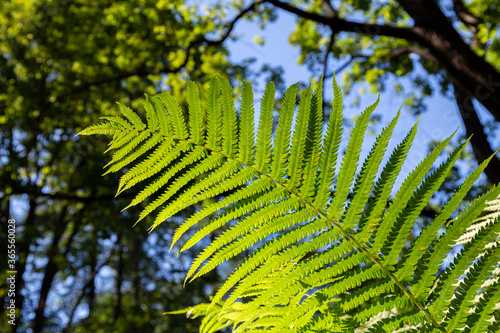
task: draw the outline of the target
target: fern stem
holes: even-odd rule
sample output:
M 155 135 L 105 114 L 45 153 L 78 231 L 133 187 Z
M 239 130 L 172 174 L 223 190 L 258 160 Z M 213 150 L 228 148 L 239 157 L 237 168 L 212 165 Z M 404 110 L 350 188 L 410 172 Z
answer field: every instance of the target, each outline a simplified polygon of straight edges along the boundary
M 379 261 L 376 254 L 373 254 L 345 229 L 336 221 L 328 216 L 322 209 L 316 207 L 305 198 L 301 196 L 275 178 L 251 165 L 246 164 L 235 157 L 229 156 L 220 151 L 192 141 L 187 138 L 179 138 L 166 134 L 160 134 L 166 137 L 170 138 L 174 140 L 183 141 L 194 146 L 198 146 L 220 155 L 228 160 L 232 160 L 240 164 L 253 170 L 264 177 L 266 177 L 276 183 L 276 185 L 280 186 L 291 194 L 291 196 L 299 199 L 307 206 L 313 210 L 315 216 L 319 218 L 324 218 L 329 223 L 331 227 L 335 227 L 351 242 L 359 249 L 370 258 L 370 260 L 380 268 L 403 292 L 423 313 L 436 328 L 443 332 L 447 332 L 414 296 L 390 271 L 386 266 Z M 127 128 L 122 131 L 139 132 L 147 132 L 153 134 L 159 134 L 156 132 L 145 129 L 129 129 Z

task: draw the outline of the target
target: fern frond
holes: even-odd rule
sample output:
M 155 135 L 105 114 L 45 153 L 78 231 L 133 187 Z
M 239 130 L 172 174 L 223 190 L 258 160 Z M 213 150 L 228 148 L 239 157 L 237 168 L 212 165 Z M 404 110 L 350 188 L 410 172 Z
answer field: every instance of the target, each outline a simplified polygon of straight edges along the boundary
M 145 140 L 140 147 L 137 143 L 133 152 L 122 154 L 118 156 L 114 155 L 112 161 L 107 165 L 108 169 L 104 175 L 110 173 L 116 172 L 122 169 L 130 164 L 134 162 L 159 144 L 164 140 L 163 136 L 156 133 L 145 139 Z M 139 146 L 139 148 L 136 147 Z
M 145 95 L 146 103 L 144 104 L 147 116 L 147 126 L 148 130 L 152 132 L 156 132 L 159 128 L 159 123 L 157 111 L 154 107 L 152 103 L 151 99 L 146 93 Z
M 446 273 L 439 281 L 439 284 L 434 292 L 436 296 L 433 300 L 430 310 L 438 316 L 442 317 L 447 310 L 450 304 L 452 296 L 456 291 L 456 286 L 461 276 L 468 273 L 471 263 L 483 256 L 488 250 L 483 246 L 478 245 L 481 244 L 494 244 L 493 241 L 497 238 L 500 231 L 500 226 L 497 223 L 490 228 L 482 230 L 477 235 L 475 241 L 475 246 L 467 245 L 460 253 L 455 262 L 451 264 Z
M 156 127 L 154 123 L 158 119 L 158 132 L 162 135 L 171 137 L 173 133 L 172 122 L 171 118 L 164 108 L 164 107 L 159 98 L 159 96 L 155 96 L 151 97 L 146 97 L 146 111 L 151 110 L 157 117 L 149 117 L 151 122 L 151 126 Z
M 381 221 L 384 210 L 387 205 L 394 184 L 407 155 L 417 131 L 417 122 L 410 131 L 401 143 L 395 148 L 386 164 L 383 168 L 381 173 L 373 188 L 372 192 L 374 199 L 369 201 L 365 216 L 360 223 L 360 227 L 364 229 L 357 235 L 361 242 L 367 242 L 369 238 L 371 238 L 373 232 Z
M 447 229 L 445 234 L 433 245 L 425 259 L 425 264 L 421 265 L 417 268 L 415 281 L 419 281 L 412 288 L 412 292 L 418 298 L 425 297 L 430 290 L 436 278 L 435 275 L 438 271 L 441 264 L 455 242 L 465 231 L 481 213 L 486 205 L 486 202 L 495 199 L 500 193 L 500 187 L 494 187 L 488 193 L 479 197 L 470 204 L 455 220 L 452 226 Z
M 108 150 L 115 150 L 106 172 L 128 171 L 120 178 L 118 194 L 135 186 L 141 187 L 129 206 L 144 205 L 138 220 L 149 219 L 152 229 L 188 208 L 210 200 L 216 200 L 186 217 L 174 233 L 172 245 L 183 241 L 180 251 L 188 250 L 214 231 L 217 235 L 194 260 L 186 278 L 192 280 L 210 272 L 222 264 L 253 249 L 216 292 L 211 302 L 178 312 L 203 317 L 200 332 L 213 332 L 231 325 L 234 332 L 312 332 L 317 331 L 426 332 L 463 330 L 477 332 L 498 328 L 498 316 L 500 204 L 500 187 L 495 186 L 475 200 L 454 219 L 449 220 L 490 160 L 485 161 L 469 176 L 432 221 L 422 227 L 419 236 L 411 235 L 422 211 L 449 173 L 468 141 L 457 147 L 443 163 L 431 172 L 434 163 L 451 140 L 452 135 L 436 146 L 405 179 L 391 201 L 390 195 L 417 132 L 417 121 L 378 173 L 401 112 L 395 117 L 376 139 L 366 158 L 360 158 L 370 116 L 380 100 L 370 106 L 357 118 L 339 168 L 336 163 L 343 129 L 342 92 L 333 80 L 333 107 L 323 136 L 322 83 L 315 89 L 308 87 L 302 95 L 296 112 L 298 83 L 285 92 L 278 115 L 276 132 L 273 139 L 274 83 L 267 84 L 261 102 L 258 128 L 255 133 L 253 95 L 250 83 L 242 83 L 239 116 L 235 107 L 233 91 L 228 79 L 213 77 L 206 94 L 206 115 L 196 83 L 187 82 L 188 118 L 176 100 L 166 92 L 146 99 L 146 123 L 136 113 L 123 105 L 119 106 L 123 117 L 107 117 L 102 123 L 83 130 L 80 135 L 102 134 L 113 135 Z M 442 263 L 452 249 L 458 252 L 450 266 L 443 270 Z
M 131 109 L 119 103 L 118 103 L 121 112 L 129 121 L 134 127 L 134 128 L 138 130 L 142 130 L 146 128 L 146 124 L 144 124 L 141 118 Z
M 373 186 L 373 182 L 379 166 L 382 161 L 386 149 L 395 126 L 400 116 L 400 111 L 387 127 L 383 129 L 381 134 L 378 137 L 363 165 L 353 190 L 353 198 L 346 213 L 343 218 L 344 220 L 344 226 L 351 228 L 355 228 L 358 224 L 369 196 L 369 192 Z
M 162 137 L 164 138 L 161 144 L 156 148 L 154 152 L 149 155 L 146 159 L 137 164 L 127 173 L 120 178 L 119 186 L 117 192 L 118 194 L 123 191 L 133 186 L 141 181 L 146 179 L 156 174 L 162 170 L 169 163 L 165 163 L 164 157 L 173 149 L 174 141 L 170 138 L 166 138 Z M 153 164 L 154 168 L 147 168 Z
M 468 142 L 464 142 L 460 146 L 456 148 L 446 161 L 440 165 L 437 169 L 425 178 L 420 187 L 416 189 L 406 207 L 399 215 L 385 244 L 385 248 L 384 252 L 388 252 L 385 258 L 385 264 L 391 266 L 396 263 L 407 239 L 414 222 L 433 194 L 440 186 L 465 147 Z
M 455 133 L 454 133 L 436 146 L 431 154 L 427 155 L 405 179 L 394 199 L 391 203 L 387 211 L 384 215 L 384 218 L 373 240 L 372 248 L 377 251 L 381 250 L 385 241 L 386 241 L 391 230 L 391 225 L 395 222 L 398 215 L 407 205 L 410 200 L 413 193 L 419 186 L 426 175 L 441 152 L 449 142 Z
M 487 332 L 489 327 L 492 323 L 492 318 L 494 321 L 494 316 L 495 308 L 500 302 L 500 285 L 497 280 L 495 284 L 489 288 L 487 292 L 483 293 L 481 298 L 476 306 L 473 313 L 469 317 L 465 325 L 468 329 L 465 330 L 468 332 L 474 333 Z
M 173 128 L 173 133 L 174 137 L 181 139 L 185 139 L 188 137 L 188 133 L 186 123 L 184 117 L 183 112 L 178 102 L 168 93 L 161 93 L 153 97 L 160 102 L 166 110 L 162 111 L 164 113 L 168 112 L 169 118 Z
M 378 98 L 376 102 L 367 108 L 365 110 L 356 121 L 354 128 L 351 133 L 346 152 L 342 160 L 342 164 L 340 168 L 334 195 L 331 205 L 328 208 L 327 213 L 335 220 L 340 220 L 340 216 L 349 193 L 349 191 L 353 181 L 357 167 L 365 132 L 367 128 L 370 115 L 372 114 L 379 102 Z
M 444 319 L 447 324 L 446 330 L 450 332 L 462 327 L 465 322 L 471 313 L 472 302 L 481 287 L 482 283 L 486 280 L 493 270 L 494 266 L 498 266 L 500 259 L 500 247 L 496 247 L 493 249 L 489 250 L 473 264 L 463 282 L 458 286 L 457 297 L 451 302 L 450 307 L 445 319 Z
M 270 180 L 262 180 L 249 184 L 250 191 L 245 191 L 241 190 L 228 196 L 227 198 L 204 209 L 188 218 L 185 223 L 178 227 L 174 235 L 174 243 L 191 227 L 198 223 L 204 218 L 215 213 L 219 210 L 225 207 L 231 207 L 225 211 L 225 215 L 232 214 L 238 214 L 232 212 L 241 209 L 242 205 L 247 205 L 249 201 L 253 201 L 255 206 L 256 207 L 260 206 L 260 202 L 256 200 L 250 200 L 251 197 L 260 198 L 260 195 L 266 191 L 270 190 L 273 186 Z M 181 251 L 188 249 L 211 232 L 224 225 L 232 219 L 230 216 L 229 218 L 223 221 L 218 221 L 214 220 L 208 225 L 197 232 L 203 235 L 196 234 L 186 242 Z M 247 174 L 252 180 L 254 177 L 253 170 L 247 167 Z M 213 193 L 212 197 L 218 193 Z M 203 231 L 209 228 L 209 230 Z
M 424 255 L 426 251 L 433 241 L 433 235 L 436 235 L 449 217 L 456 209 L 462 201 L 466 194 L 483 171 L 492 157 L 490 159 L 486 160 L 472 173 L 466 178 L 460 188 L 455 192 L 450 200 L 446 204 L 438 215 L 428 226 L 423 229 L 421 234 L 415 242 L 405 259 L 408 261 L 398 273 L 397 275 L 400 279 L 404 280 L 412 275 L 419 261 Z

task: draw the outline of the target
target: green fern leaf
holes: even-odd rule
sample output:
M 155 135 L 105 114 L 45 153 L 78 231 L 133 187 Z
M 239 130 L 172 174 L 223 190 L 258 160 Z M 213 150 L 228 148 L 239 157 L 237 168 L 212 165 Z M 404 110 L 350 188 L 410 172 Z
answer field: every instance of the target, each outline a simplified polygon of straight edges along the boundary
M 191 248 L 213 232 L 218 234 L 194 259 L 186 278 L 192 280 L 212 271 L 222 264 L 253 249 L 216 292 L 211 302 L 177 312 L 203 317 L 200 332 L 214 332 L 229 326 L 236 332 L 270 331 L 275 332 L 449 332 L 459 330 L 478 332 L 498 329 L 499 277 L 500 187 L 495 186 L 475 200 L 454 219 L 449 220 L 490 160 L 485 161 L 468 177 L 431 222 L 416 236 L 411 234 L 422 211 L 446 177 L 468 142 L 463 143 L 451 153 L 447 160 L 431 172 L 433 165 L 450 141 L 453 135 L 437 145 L 405 179 L 392 200 L 390 196 L 417 132 L 417 122 L 379 170 L 401 112 L 395 117 L 376 139 L 367 157 L 362 160 L 361 151 L 369 120 L 379 101 L 370 106 L 357 118 L 339 168 L 337 162 L 343 128 L 342 93 L 334 79 L 332 110 L 323 135 L 322 81 L 315 90 L 311 86 L 301 95 L 296 112 L 298 84 L 293 85 L 285 92 L 278 115 L 276 132 L 273 137 L 274 83 L 267 84 L 261 101 L 258 127 L 255 133 L 252 87 L 247 81 L 242 84 L 239 115 L 235 107 L 233 90 L 228 79 L 213 77 L 206 94 L 206 115 L 196 83 L 187 82 L 188 113 L 168 92 L 145 98 L 146 122 L 130 108 L 119 105 L 123 117 L 103 117 L 103 123 L 84 129 L 80 135 L 104 134 L 113 136 L 108 149 L 115 151 L 105 173 L 127 170 L 120 178 L 118 194 L 135 186 L 141 187 L 129 206 L 143 205 L 138 221 L 148 219 L 152 229 L 188 208 L 209 200 L 217 200 L 186 217 L 174 233 L 172 245 L 181 242 L 180 252 Z M 442 263 L 452 250 L 457 252 L 452 263 L 443 271 Z
M 332 202 L 327 211 L 329 216 L 333 217 L 334 220 L 339 220 L 351 187 L 357 167 L 365 132 L 368 125 L 369 118 L 378 104 L 379 98 L 376 103 L 368 107 L 359 117 L 356 122 L 350 137 L 346 152 L 343 158 L 341 167 L 340 168 L 334 195 Z

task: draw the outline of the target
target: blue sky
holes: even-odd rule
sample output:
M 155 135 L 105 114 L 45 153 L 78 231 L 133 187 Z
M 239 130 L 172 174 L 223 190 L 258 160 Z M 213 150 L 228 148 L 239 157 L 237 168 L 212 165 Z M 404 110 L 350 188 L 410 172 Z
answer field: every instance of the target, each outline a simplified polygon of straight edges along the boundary
M 232 35 L 239 38 L 228 43 L 231 61 L 240 61 L 247 58 L 254 57 L 258 60 L 253 68 L 257 69 L 266 63 L 272 66 L 281 66 L 284 70 L 284 78 L 286 87 L 298 81 L 308 84 L 313 78 L 305 66 L 298 66 L 299 48 L 291 46 L 288 41 L 288 37 L 295 27 L 295 16 L 280 10 L 278 19 L 273 23 L 268 24 L 264 30 L 260 29 L 257 24 L 246 21 L 241 21 L 237 23 Z M 465 133 L 465 132 L 457 107 L 453 99 L 440 95 L 437 91 L 426 100 L 427 110 L 422 116 L 419 125 L 419 131 L 402 172 L 406 174 L 427 154 L 429 142 L 443 140 L 450 135 L 459 127 L 456 137 Z M 411 114 L 409 106 L 403 105 L 404 96 L 399 96 L 391 90 L 391 86 L 388 82 L 386 91 L 381 94 L 381 101 L 375 113 L 382 115 L 382 120 L 375 128 L 377 132 L 395 116 L 400 106 L 402 106 L 402 114 L 394 133 L 393 139 L 388 149 L 392 149 L 403 137 L 415 122 L 417 118 Z M 366 93 L 361 99 L 361 106 L 352 106 L 353 96 L 344 96 L 344 117 L 348 120 L 361 113 L 364 108 L 376 101 L 377 95 Z M 480 118 L 484 124 L 492 118 L 481 106 L 476 103 Z M 329 59 L 329 71 L 339 68 L 346 60 Z M 254 42 L 254 36 L 262 36 L 265 40 L 264 46 L 258 45 Z M 365 146 L 365 154 L 373 141 L 373 136 L 366 139 Z M 325 85 L 326 98 L 331 98 L 330 82 Z M 337 77 L 337 81 L 341 84 L 343 77 L 342 72 Z M 466 167 L 469 163 L 461 162 L 462 166 Z M 452 143 L 457 144 L 458 139 L 454 139 Z M 362 89 L 361 84 L 354 89 Z M 263 83 L 258 85 L 263 88 Z M 494 141 L 499 141 L 497 137 Z

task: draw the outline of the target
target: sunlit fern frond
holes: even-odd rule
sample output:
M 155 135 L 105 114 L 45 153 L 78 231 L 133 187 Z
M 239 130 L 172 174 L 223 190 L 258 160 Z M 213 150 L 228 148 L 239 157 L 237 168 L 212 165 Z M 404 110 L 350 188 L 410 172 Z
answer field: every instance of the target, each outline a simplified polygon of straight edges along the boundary
M 197 85 L 189 81 L 187 88 L 188 116 L 167 92 L 146 99 L 146 124 L 134 111 L 120 105 L 124 117 L 108 117 L 102 124 L 89 127 L 79 134 L 113 134 L 110 148 L 115 150 L 107 171 L 127 170 L 120 180 L 119 193 L 136 186 L 138 193 L 129 206 L 144 205 L 138 221 L 154 215 L 152 229 L 182 211 L 210 199 L 217 199 L 215 203 L 204 206 L 185 219 L 175 232 L 172 246 L 190 232 L 180 251 L 186 251 L 216 230 L 218 235 L 194 260 L 186 279 L 195 279 L 248 250 L 254 251 L 233 272 L 216 292 L 211 303 L 192 308 L 197 313 L 206 315 L 202 332 L 213 332 L 229 324 L 236 332 L 264 330 L 278 332 L 392 332 L 396 331 L 447 332 L 464 329 L 474 332 L 484 332 L 498 327 L 499 312 L 498 273 L 500 250 L 498 246 L 499 216 L 489 217 L 487 224 L 476 220 L 500 193 L 500 188 L 495 186 L 464 209 L 452 223 L 447 223 L 490 160 L 485 161 L 465 179 L 434 220 L 423 226 L 417 223 L 421 212 L 447 176 L 468 142 L 461 143 L 437 168 L 432 167 L 453 135 L 443 141 L 408 174 L 398 189 L 394 187 L 417 131 L 417 123 L 385 159 L 386 151 L 401 112 L 380 133 L 366 158 L 361 159 L 361 149 L 370 118 L 378 103 L 371 105 L 357 118 L 341 161 L 337 163 L 343 127 L 342 93 L 334 79 L 333 84 L 334 99 L 328 122 L 323 126 L 322 85 L 306 88 L 296 106 L 298 83 L 288 88 L 282 100 L 276 129 L 272 129 L 275 88 L 273 83 L 267 84 L 261 101 L 258 124 L 255 130 L 252 87 L 243 82 L 238 112 L 235 107 L 233 92 L 228 80 L 216 77 L 210 83 L 204 104 L 200 99 Z M 457 256 L 447 267 L 442 264 L 452 251 Z

